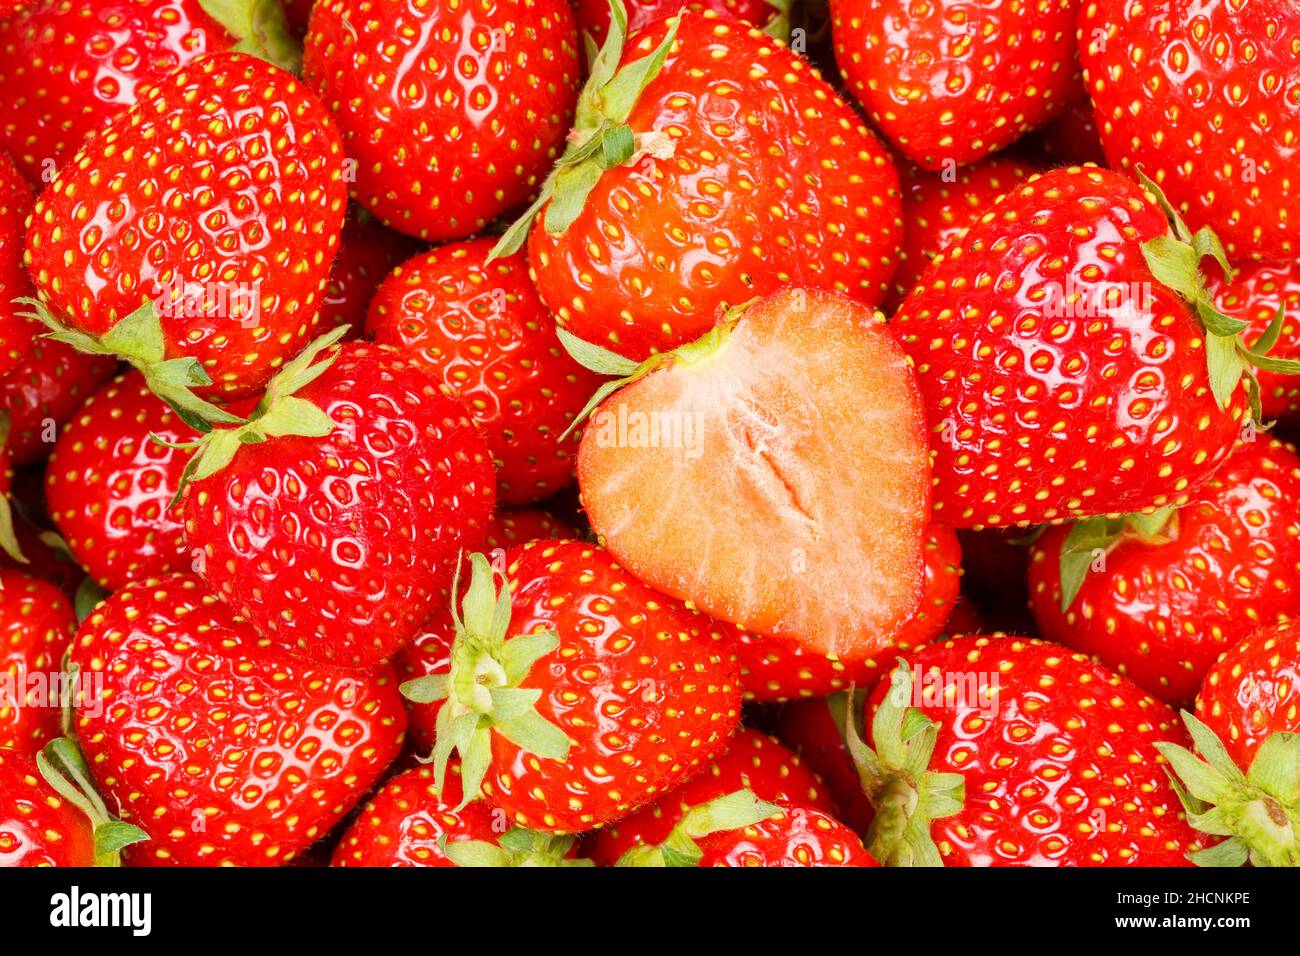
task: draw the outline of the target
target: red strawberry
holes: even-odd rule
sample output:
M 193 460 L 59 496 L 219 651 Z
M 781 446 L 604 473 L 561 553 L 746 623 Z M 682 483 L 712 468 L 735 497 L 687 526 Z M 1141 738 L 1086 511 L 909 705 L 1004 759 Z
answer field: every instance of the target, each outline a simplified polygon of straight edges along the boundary
M 911 165 L 905 172 L 903 178 L 904 239 L 901 262 L 890 298 L 891 312 L 916 284 L 932 260 L 956 239 L 1004 193 L 1019 185 L 1035 171 L 1034 164 L 1009 156 L 997 156 L 971 166 L 935 174 Z
M 895 316 L 895 326 L 917 369 L 934 442 L 934 518 L 954 526 L 1021 525 L 1102 514 L 1142 511 L 1186 502 L 1229 454 L 1247 410 L 1238 382 L 1244 378 L 1249 392 L 1251 365 L 1292 366 L 1248 351 L 1238 336 L 1245 324 L 1216 312 L 1197 267 L 1202 256 L 1217 253 L 1211 233 L 1192 234 L 1175 218 L 1173 237 L 1166 216 L 1143 190 L 1119 174 L 1087 166 L 1045 172 L 1003 198 L 932 264 Z
M 96 582 L 111 592 L 129 583 L 192 569 L 192 557 L 186 553 L 180 507 L 169 507 L 181 486 L 181 478 L 189 455 L 167 444 L 195 441 L 200 435 L 181 421 L 167 405 L 150 391 L 142 375 L 133 371 L 114 379 L 92 396 L 63 430 L 45 471 L 45 495 L 50 515 L 74 556 Z
M 8 448 L 8 437 L 10 430 L 10 420 L 7 414 L 0 412 L 0 551 L 7 559 L 20 565 L 25 565 L 27 560 L 17 540 L 13 510 L 10 498 L 14 476 L 12 456 Z
M 100 385 L 112 376 L 117 366 L 113 358 L 79 352 L 67 345 L 37 337 L 23 363 L 0 382 L 0 413 L 9 412 L 11 424 L 8 446 L 17 465 L 26 465 L 43 460 L 51 453 L 61 425 L 71 417 Z
M 833 801 L 837 817 L 861 835 L 868 834 L 875 811 L 863 787 L 844 738 L 844 725 L 850 700 L 858 701 L 854 706 L 854 718 L 860 718 L 864 692 L 860 691 L 852 697 L 842 692 L 826 698 L 817 698 L 788 702 L 781 707 L 775 729 L 778 739 L 798 754 L 804 762 L 823 782 Z
M 372 301 L 366 323 L 367 332 L 377 341 L 419 356 L 463 401 L 482 428 L 498 467 L 499 498 L 506 505 L 524 504 L 546 496 L 572 482 L 578 436 L 566 434 L 601 381 L 566 355 L 555 335 L 555 323 L 536 295 L 521 254 L 489 261 L 493 240 L 481 239 L 444 246 L 402 264 L 383 283 Z
M 595 832 L 584 843 L 584 854 L 603 866 L 612 866 L 632 847 L 660 845 L 690 810 L 738 790 L 747 790 L 760 800 L 825 810 L 830 810 L 830 803 L 820 782 L 801 762 L 798 756 L 767 735 L 742 727 L 732 739 L 726 752 L 704 770 L 654 803 Z
M 1295 138 L 1300 135 L 1300 6 L 1266 0 L 1089 0 L 1081 5 L 1078 23 L 1080 58 L 1095 108 L 1103 146 L 1113 168 L 1131 171 L 1141 167 L 1164 191 L 1193 227 L 1211 225 L 1233 257 L 1294 260 L 1300 253 L 1300 216 L 1294 215 Z
M 239 0 L 217 4 L 201 0 L 97 0 L 94 4 L 66 0 L 33 0 L 26 11 L 6 22 L 0 32 L 0 148 L 10 150 L 32 183 L 47 182 L 89 135 L 139 99 L 146 88 L 206 52 L 238 48 L 293 70 L 299 52 L 286 34 L 281 11 L 275 0 Z
M 412 254 L 416 244 L 406 237 L 381 225 L 378 221 L 354 206 L 349 209 L 322 303 L 321 326 L 325 330 L 341 325 L 352 327 L 350 338 L 361 333 L 368 309 L 377 289 L 393 269 Z
M 497 250 L 504 255 L 520 247 L 533 214 L 541 212 L 529 244 L 530 260 L 542 300 L 572 334 L 635 360 L 694 341 L 713 327 L 721 310 L 792 285 L 844 293 L 869 306 L 883 301 L 896 266 L 901 227 L 897 172 L 886 153 L 858 117 L 809 64 L 757 29 L 737 21 L 686 13 L 648 26 L 623 52 L 624 23 L 619 21 L 593 66 L 567 150 L 532 210 L 509 231 Z
M 73 598 L 85 578 L 85 573 L 68 551 L 66 545 L 54 532 L 44 530 L 20 515 L 14 515 L 14 531 L 19 550 L 25 560 L 18 561 L 0 549 L 0 570 L 20 571 L 27 575 L 52 584 L 69 600 Z
M 1031 606 L 1043 637 L 1093 656 L 1173 706 L 1190 706 L 1207 672 L 1219 655 L 1260 626 L 1300 615 L 1300 595 L 1290 585 L 1300 566 L 1300 460 L 1293 447 L 1264 438 L 1242 444 L 1189 505 L 1142 523 L 1103 518 L 1048 530 L 1034 545 L 1029 575 Z
M 458 765 L 451 766 L 441 796 L 434 783 L 435 772 L 429 767 L 413 768 L 391 779 L 369 800 L 353 824 L 346 830 L 333 854 L 332 867 L 451 867 L 459 864 L 452 858 L 470 841 L 489 850 L 486 858 L 476 854 L 475 862 L 498 866 L 547 866 L 566 865 L 565 857 L 573 857 L 575 838 L 510 829 L 504 813 L 478 800 L 463 805 Z M 580 865 L 582 861 L 569 860 L 569 865 Z M 517 840 L 523 844 L 516 853 Z
M 946 527 L 931 525 L 926 537 L 923 594 L 918 610 L 894 636 L 892 645 L 864 659 L 846 661 L 803 650 L 798 643 L 790 640 L 742 633 L 737 648 L 742 670 L 742 682 L 747 700 L 772 701 L 823 696 L 856 684 L 859 688 L 873 686 L 882 673 L 891 669 L 898 652 L 929 641 L 941 632 L 958 595 L 961 570 L 961 553 L 956 534 Z
M 0 380 L 19 367 L 31 349 L 33 338 L 43 330 L 21 314 L 21 307 L 14 304 L 13 299 L 32 295 L 31 281 L 21 263 L 26 219 L 34 205 L 35 197 L 8 155 L 0 150 Z
M 732 17 L 762 27 L 784 14 L 783 3 L 776 0 L 629 0 L 626 4 L 627 31 L 630 35 L 636 33 L 655 21 L 671 16 L 687 9 L 698 12 L 710 10 L 721 16 Z M 597 43 L 603 43 L 607 36 L 611 19 L 611 0 L 575 0 L 574 6 L 580 35 L 590 34 Z
M 11 748 L 32 757 L 50 740 L 59 735 L 62 700 L 61 672 L 63 653 L 75 632 L 77 622 L 71 604 L 54 585 L 15 571 L 0 570 L 0 748 Z
M 459 402 L 438 390 L 424 369 L 386 347 L 349 343 L 315 361 L 345 329 L 339 328 L 315 343 L 281 371 L 246 426 L 209 432 L 192 462 L 184 514 L 187 549 L 200 549 L 200 574 L 257 629 L 278 644 L 299 649 L 317 660 L 364 667 L 388 658 L 412 640 L 445 598 L 460 552 L 481 547 L 494 503 L 494 483 L 488 450 Z
M 847 84 L 880 129 L 907 156 L 929 170 L 969 163 L 1010 144 L 1026 132 L 1050 121 L 1081 95 L 1075 63 L 1076 0 L 1046 0 L 1036 3 L 1008 0 L 939 0 L 919 4 L 904 0 L 830 0 L 836 60 Z
M 290 75 L 254 57 L 224 53 L 205 56 L 150 89 L 143 100 L 90 140 L 36 202 L 25 259 L 47 308 L 37 314 L 67 342 L 84 351 L 120 354 L 143 372 L 155 392 L 189 415 L 222 422 L 230 419 L 192 394 L 192 387 L 228 399 L 260 391 L 278 367 L 306 344 L 315 325 L 346 208 L 342 146 L 325 109 Z
M 960 866 L 1184 866 L 1184 852 L 1195 847 L 1196 835 L 1180 812 L 1156 746 L 1185 740 L 1173 711 L 1123 678 L 1054 644 L 1017 638 L 967 637 L 922 647 L 911 655 L 911 671 L 901 666 L 890 684 L 881 683 L 873 696 L 874 716 L 870 720 L 875 753 L 851 737 L 850 746 L 877 811 L 867 846 L 882 863 Z M 914 764 L 932 753 L 927 770 L 918 774 Z
M 466 797 L 473 799 L 480 790 L 518 826 L 563 833 L 595 829 L 629 813 L 679 784 L 724 749 L 740 715 L 740 690 L 729 630 L 640 583 L 594 544 L 545 540 L 510 550 L 505 557 L 506 574 L 492 570 L 484 556 L 475 554 L 462 614 L 456 614 L 450 673 L 405 683 L 402 692 L 420 704 L 446 698 L 438 716 L 434 766 L 440 782 L 452 750 L 460 752 Z
M 578 529 L 547 511 L 534 508 L 518 508 L 496 512 L 489 523 L 487 537 L 484 547 L 488 552 L 507 549 L 533 540 L 579 538 Z
M 1280 312 L 1285 313 L 1276 344 L 1270 351 L 1271 356 L 1293 360 L 1300 359 L 1300 275 L 1300 261 L 1284 264 L 1262 262 L 1245 264 L 1228 282 L 1218 273 L 1211 278 L 1210 285 L 1220 309 L 1251 323 L 1246 335 L 1252 342 L 1264 335 Z M 1265 420 L 1294 419 L 1300 414 L 1300 381 L 1260 367 L 1256 373 L 1259 383 L 1262 413 Z
M 1190 821 L 1205 833 L 1228 838 L 1192 857 L 1197 864 L 1211 866 L 1300 866 L 1300 624 L 1288 622 L 1259 630 L 1225 652 L 1209 672 L 1196 703 L 1197 717 L 1183 713 L 1201 761 L 1184 748 L 1168 745 L 1160 747 L 1185 787 Z
M 391 668 L 362 672 L 309 662 L 262 639 L 193 575 L 176 575 L 118 591 L 84 621 L 75 639 L 71 661 L 102 691 L 78 700 L 75 728 L 100 789 L 121 804 L 124 815 L 148 832 L 151 842 L 128 852 L 130 862 L 142 865 L 273 865 L 286 863 L 328 831 L 380 776 L 399 751 L 405 718 Z
M 704 339 L 638 366 L 570 338 L 571 350 L 592 368 L 624 376 L 625 387 L 604 399 L 588 424 L 579 452 L 579 481 L 590 524 L 621 563 L 648 584 L 754 633 L 796 640 L 805 650 L 849 660 L 865 659 L 886 648 L 919 607 L 922 595 L 928 488 L 923 417 L 912 371 L 893 336 L 866 308 L 848 298 L 788 289 L 731 314 Z
M 334 112 L 355 163 L 354 197 L 391 228 L 429 241 L 465 238 L 530 196 L 561 149 L 577 92 L 579 66 L 573 14 L 565 0 L 502 0 L 490 4 L 402 3 L 373 4 L 367 0 L 319 0 L 313 9 L 304 54 L 304 80 L 319 91 Z

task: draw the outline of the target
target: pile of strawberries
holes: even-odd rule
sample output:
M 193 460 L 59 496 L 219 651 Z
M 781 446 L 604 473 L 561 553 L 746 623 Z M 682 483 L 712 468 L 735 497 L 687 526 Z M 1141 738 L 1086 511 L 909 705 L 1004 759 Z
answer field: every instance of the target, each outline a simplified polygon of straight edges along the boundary
M 1285 437 L 1300 411 L 1300 6 L 1275 0 L 856 0 L 783 4 L 743 0 L 431 0 L 5 0 L 0 5 L 0 674 L 0 865 L 673 866 L 1300 865 L 1300 597 L 1300 458 Z

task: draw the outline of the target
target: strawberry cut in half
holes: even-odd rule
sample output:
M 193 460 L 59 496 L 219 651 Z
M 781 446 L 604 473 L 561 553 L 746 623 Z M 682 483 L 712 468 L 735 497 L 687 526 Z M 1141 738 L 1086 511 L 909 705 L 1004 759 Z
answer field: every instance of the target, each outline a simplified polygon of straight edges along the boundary
M 924 542 L 928 524 L 928 457 L 919 389 L 901 348 L 869 310 L 848 299 L 805 290 L 788 290 L 727 314 L 723 322 L 699 341 L 636 366 L 561 333 L 572 354 L 593 369 L 625 376 L 623 387 L 605 385 L 579 450 L 579 483 L 591 525 L 620 563 L 650 585 L 755 633 L 792 639 L 807 649 L 857 660 L 889 645 L 898 629 L 916 612 L 922 594 Z

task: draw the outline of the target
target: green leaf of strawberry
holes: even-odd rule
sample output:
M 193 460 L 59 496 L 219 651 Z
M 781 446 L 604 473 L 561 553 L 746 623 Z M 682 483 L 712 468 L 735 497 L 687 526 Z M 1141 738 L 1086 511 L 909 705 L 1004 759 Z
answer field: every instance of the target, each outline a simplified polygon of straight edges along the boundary
M 289 72 L 297 74 L 301 70 L 302 50 L 300 44 L 295 40 L 279 0 L 199 0 L 199 6 L 239 41 L 232 49 L 264 59 Z
M 96 866 L 120 866 L 120 851 L 126 847 L 148 839 L 143 830 L 118 820 L 110 814 L 92 783 L 89 767 L 76 744 L 69 737 L 62 737 L 50 742 L 37 756 L 37 764 L 46 782 L 63 797 L 83 812 L 90 819 L 93 829 Z
M 1156 509 L 1148 514 L 1136 514 L 1117 517 L 1099 516 L 1077 521 L 1064 541 L 1060 555 L 1061 607 L 1064 612 L 1072 605 L 1087 575 L 1098 555 L 1106 553 L 1127 534 L 1135 534 L 1145 541 L 1156 541 L 1164 534 L 1176 512 L 1174 507 Z
M 693 807 L 685 813 L 662 843 L 655 845 L 642 845 L 631 848 L 619 858 L 615 865 L 621 867 L 695 867 L 704 855 L 696 840 L 715 833 L 742 829 L 766 820 L 781 813 L 781 808 L 773 803 L 761 801 L 749 790 L 741 789 Z

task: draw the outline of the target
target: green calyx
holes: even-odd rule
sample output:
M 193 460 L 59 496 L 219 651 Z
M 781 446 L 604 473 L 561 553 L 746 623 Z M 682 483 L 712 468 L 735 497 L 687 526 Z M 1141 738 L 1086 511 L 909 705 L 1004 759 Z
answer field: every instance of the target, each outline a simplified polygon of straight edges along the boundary
M 551 234 L 562 234 L 580 213 L 591 191 L 606 171 L 621 166 L 632 166 L 648 154 L 664 160 L 672 155 L 673 143 L 668 134 L 658 131 L 637 133 L 626 122 L 645 87 L 659 74 L 675 40 L 681 17 L 673 17 L 663 41 L 653 52 L 619 69 L 627 33 L 627 15 L 621 0 L 611 0 L 611 23 L 605 42 L 591 60 L 590 77 L 579 98 L 566 149 L 548 177 L 534 203 L 503 235 L 492 251 L 490 259 L 511 256 L 523 246 L 533 221 L 545 206 L 542 226 Z
M 521 686 L 536 662 L 559 646 L 559 637 L 552 629 L 507 638 L 512 614 L 510 591 L 504 573 L 494 569 L 483 554 L 470 555 L 471 580 L 459 610 L 453 596 L 459 593 L 459 568 L 453 586 L 452 614 L 456 634 L 450 653 L 450 673 L 421 677 L 403 684 L 400 692 L 416 703 L 445 702 L 436 720 L 436 742 L 432 757 L 437 790 L 443 790 L 448 763 L 453 752 L 461 757 L 462 807 L 480 796 L 482 783 L 491 762 L 492 734 L 499 734 L 526 752 L 558 762 L 567 758 L 572 742 L 562 730 L 536 712 L 541 690 Z
M 911 673 L 903 660 L 892 674 L 890 689 L 872 719 L 873 750 L 863 741 L 858 730 L 854 706 L 845 706 L 842 722 L 845 743 L 857 769 L 863 789 L 876 810 L 866 844 L 878 861 L 887 866 L 943 866 L 941 855 L 931 833 L 931 822 L 960 812 L 965 801 L 965 781 L 960 773 L 937 773 L 928 769 L 936 742 L 938 725 L 908 703 L 912 697 Z
M 0 494 L 0 549 L 21 564 L 30 563 L 23 554 L 16 536 L 12 507 L 7 496 Z M 0 453 L 6 447 L 11 427 L 11 417 L 7 411 L 0 411 Z
M 513 868 L 536 867 L 590 867 L 595 865 L 591 859 L 568 857 L 569 853 L 576 841 L 576 836 L 554 834 L 514 827 L 503 834 L 497 843 L 486 841 L 448 841 L 445 835 L 439 842 L 440 849 L 455 864 L 462 867 Z
M 742 789 L 688 809 L 663 842 L 657 845 L 642 845 L 629 849 L 616 862 L 617 867 L 694 867 L 699 865 L 703 852 L 696 841 L 712 834 L 742 829 L 780 815 L 783 811 L 779 806 L 759 800 L 751 791 Z
M 1259 748 L 1247 773 L 1242 773 L 1212 730 L 1186 711 L 1182 716 L 1200 757 L 1173 743 L 1158 743 L 1156 747 L 1172 766 L 1171 779 L 1192 825 L 1203 833 L 1227 838 L 1212 847 L 1189 854 L 1189 859 L 1201 866 L 1238 867 L 1248 862 L 1253 866 L 1300 867 L 1300 734 L 1273 732 Z
M 263 59 L 295 75 L 301 70 L 302 50 L 292 33 L 280 0 L 199 0 L 199 6 L 238 41 L 233 50 Z
M 63 325 L 41 301 L 29 298 L 14 300 L 33 309 L 23 315 L 50 328 L 45 337 L 68 345 L 82 352 L 121 358 L 142 373 L 150 390 L 167 403 L 186 424 L 199 431 L 207 432 L 216 424 L 241 424 L 244 420 L 194 394 L 193 389 L 212 385 L 212 379 L 197 359 L 189 357 L 165 359 L 165 344 L 159 312 L 154 301 L 147 302 L 118 322 L 104 336 L 96 337 Z
M 619 355 L 607 349 L 581 339 L 562 328 L 557 329 L 557 334 L 563 347 L 577 363 L 595 373 L 614 377 L 600 386 L 561 436 L 560 441 L 564 440 L 589 417 L 596 408 L 613 393 L 659 369 L 675 365 L 689 365 L 715 354 L 726 340 L 739 317 L 744 313 L 745 305 L 728 311 L 722 322 L 711 329 L 698 339 L 668 352 L 656 353 L 639 363 Z
M 340 326 L 313 341 L 293 360 L 285 365 L 270 382 L 265 393 L 247 420 L 235 419 L 237 427 L 207 430 L 197 441 L 185 443 L 165 442 L 155 436 L 154 440 L 169 447 L 194 452 L 184 470 L 176 493 L 168 507 L 174 507 L 181 499 L 190 482 L 204 479 L 226 468 L 243 445 L 261 443 L 271 438 L 291 436 L 324 437 L 333 431 L 335 424 L 323 410 L 295 394 L 322 375 L 337 359 L 337 352 L 317 362 L 320 355 L 335 345 L 347 331 L 347 326 Z
M 1208 256 L 1218 263 L 1226 279 L 1231 280 L 1234 274 L 1220 240 L 1207 225 L 1193 234 L 1156 184 L 1139 170 L 1139 181 L 1153 195 L 1170 222 L 1173 235 L 1160 236 L 1143 244 L 1142 251 L 1148 267 L 1157 281 L 1180 295 L 1192 308 L 1206 335 L 1207 365 L 1212 392 L 1219 407 L 1227 410 L 1238 384 L 1244 380 L 1253 420 L 1260 423 L 1262 415 L 1256 368 L 1287 376 L 1300 374 L 1300 361 L 1272 358 L 1269 353 L 1277 342 L 1285 319 L 1285 309 L 1281 306 L 1265 331 L 1253 345 L 1248 346 L 1242 337 L 1249 323 L 1226 315 L 1217 308 L 1207 288 L 1200 264 Z
M 1059 559 L 1059 573 L 1061 584 L 1061 611 L 1066 612 L 1073 603 L 1089 571 L 1124 538 L 1136 538 L 1146 543 L 1156 545 L 1173 540 L 1177 532 L 1177 508 L 1163 507 L 1146 514 L 1135 514 L 1116 516 L 1097 516 L 1077 521 L 1063 542 Z
M 767 5 L 772 8 L 771 17 L 763 28 L 763 32 L 768 36 L 786 43 L 790 40 L 792 27 L 791 18 L 792 0 L 766 0 Z
M 48 743 L 36 757 L 38 767 L 45 781 L 61 796 L 87 816 L 93 827 L 95 866 L 120 866 L 120 851 L 128 846 L 148 839 L 147 834 L 139 828 L 121 821 L 110 814 L 92 783 L 88 765 L 74 741 L 68 737 L 61 737 Z

